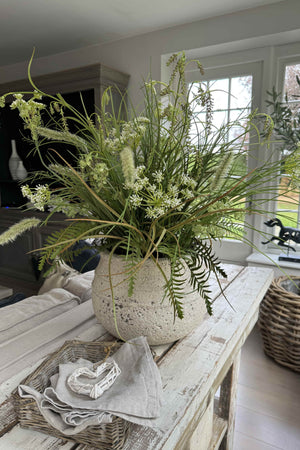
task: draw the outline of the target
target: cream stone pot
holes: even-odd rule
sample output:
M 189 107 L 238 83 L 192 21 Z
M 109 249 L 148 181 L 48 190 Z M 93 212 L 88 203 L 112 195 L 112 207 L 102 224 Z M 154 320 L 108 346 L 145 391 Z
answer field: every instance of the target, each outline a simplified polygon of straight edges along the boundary
M 178 318 L 174 321 L 173 308 L 166 297 L 163 302 L 165 280 L 153 260 L 148 259 L 137 273 L 133 295 L 128 297 L 128 282 L 119 283 L 126 278 L 124 272 L 127 266 L 121 255 L 113 255 L 111 267 L 112 281 L 114 287 L 114 297 L 117 325 L 121 337 L 126 340 L 140 336 L 146 336 L 150 345 L 158 345 L 173 342 L 187 335 L 201 323 L 206 312 L 204 300 L 197 292 L 193 292 L 190 283 L 185 283 L 184 288 L 186 294 L 182 300 L 184 315 L 182 320 Z M 95 275 L 92 286 L 92 298 L 95 315 L 106 330 L 114 336 L 119 337 L 115 325 L 111 292 L 109 285 L 109 257 L 108 253 L 102 253 L 100 262 L 95 271 Z M 168 259 L 160 259 L 159 263 L 168 277 L 170 273 L 170 264 Z

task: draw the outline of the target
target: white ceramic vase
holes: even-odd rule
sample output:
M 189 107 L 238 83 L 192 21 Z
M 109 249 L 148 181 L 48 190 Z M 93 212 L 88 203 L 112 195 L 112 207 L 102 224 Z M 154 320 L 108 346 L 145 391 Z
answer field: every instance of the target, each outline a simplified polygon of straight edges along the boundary
M 16 150 L 16 144 L 15 140 L 11 140 L 12 153 L 8 162 L 9 169 L 13 180 L 17 180 L 17 169 L 20 162 L 22 162 Z
M 20 160 L 18 163 L 16 170 L 16 178 L 17 180 L 21 180 L 25 179 L 27 175 L 27 171 L 24 166 L 23 162 Z
M 113 275 L 112 280 L 114 287 L 114 296 L 116 320 L 119 332 L 122 338 L 126 340 L 139 336 L 146 336 L 150 345 L 158 345 L 173 342 L 187 335 L 202 322 L 206 311 L 204 301 L 197 292 L 191 292 L 193 287 L 187 282 L 184 286 L 185 295 L 183 301 L 184 318 L 174 320 L 173 309 L 166 297 L 163 302 L 165 281 L 161 273 L 153 261 L 149 259 L 137 273 L 133 295 L 128 298 L 128 281 L 123 282 L 125 267 L 124 258 L 115 254 L 112 259 L 111 271 Z M 92 296 L 94 312 L 99 321 L 107 331 L 116 337 L 119 337 L 115 325 L 113 306 L 108 274 L 108 253 L 102 253 L 100 262 L 95 271 L 95 275 L 92 287 Z M 170 272 L 170 262 L 166 259 L 161 259 L 160 263 L 167 276 Z

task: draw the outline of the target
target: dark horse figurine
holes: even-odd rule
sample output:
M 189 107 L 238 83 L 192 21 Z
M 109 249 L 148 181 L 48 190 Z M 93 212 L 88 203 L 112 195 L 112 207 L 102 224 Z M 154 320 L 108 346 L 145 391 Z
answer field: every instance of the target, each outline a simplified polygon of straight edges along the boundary
M 296 243 L 300 243 L 300 230 L 293 228 L 289 227 L 285 227 L 282 223 L 278 218 L 275 218 L 263 223 L 269 227 L 273 227 L 276 226 L 280 227 L 280 229 L 279 236 L 273 236 L 270 240 L 261 243 L 266 244 L 272 241 L 278 240 L 278 245 L 296 251 L 295 248 L 285 243 L 290 240 L 295 242 Z

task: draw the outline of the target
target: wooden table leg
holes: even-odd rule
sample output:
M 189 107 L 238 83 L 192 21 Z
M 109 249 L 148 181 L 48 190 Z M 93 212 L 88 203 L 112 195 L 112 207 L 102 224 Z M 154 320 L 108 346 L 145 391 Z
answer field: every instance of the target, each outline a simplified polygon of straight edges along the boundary
M 233 441 L 235 420 L 236 398 L 237 393 L 238 377 L 240 361 L 241 352 L 239 351 L 233 363 L 223 381 L 220 388 L 219 411 L 219 416 L 223 419 L 227 421 L 228 425 L 226 433 L 220 445 L 220 450 L 232 450 L 233 446 Z

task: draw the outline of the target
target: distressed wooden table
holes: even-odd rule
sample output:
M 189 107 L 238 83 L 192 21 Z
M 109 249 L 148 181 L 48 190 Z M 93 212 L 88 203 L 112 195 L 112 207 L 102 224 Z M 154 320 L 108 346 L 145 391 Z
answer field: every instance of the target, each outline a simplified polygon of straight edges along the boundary
M 161 435 L 151 429 L 133 425 L 123 450 L 146 450 L 154 449 L 185 450 L 232 449 L 234 426 L 236 389 L 241 348 L 256 322 L 260 303 L 273 278 L 273 271 L 269 269 L 228 265 L 224 267 L 229 277 L 221 281 L 227 300 L 223 296 L 216 281 L 212 279 L 211 286 L 213 296 L 216 300 L 214 304 L 214 315 L 206 318 L 202 324 L 188 336 L 172 345 L 153 348 L 162 378 L 164 394 L 164 402 L 161 410 L 160 425 L 165 432 Z M 89 301 L 34 329 L 6 344 L 5 355 L 9 349 L 12 357 L 1 363 L 0 380 L 0 449 L 45 450 L 53 449 L 92 450 L 90 446 L 79 445 L 70 441 L 63 441 L 41 433 L 19 427 L 10 398 L 10 394 L 23 378 L 39 365 L 46 355 L 60 346 L 65 340 L 77 337 L 82 340 L 107 339 L 111 338 L 97 322 L 93 314 L 91 302 Z

